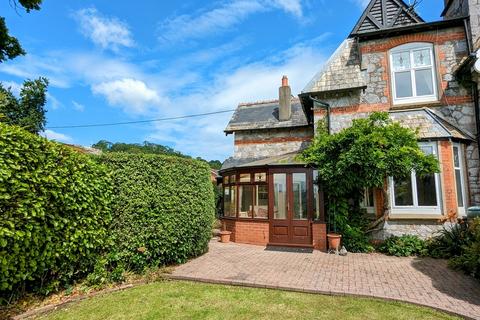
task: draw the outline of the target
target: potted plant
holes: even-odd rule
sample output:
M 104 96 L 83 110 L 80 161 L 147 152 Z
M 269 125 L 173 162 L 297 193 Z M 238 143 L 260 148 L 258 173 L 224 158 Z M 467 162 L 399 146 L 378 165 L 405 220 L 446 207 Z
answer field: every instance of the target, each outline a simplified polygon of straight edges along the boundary
M 220 231 L 220 242 L 225 243 L 231 242 L 230 241 L 230 237 L 232 232 L 226 230 L 226 226 L 224 221 L 222 221 L 222 231 Z
M 335 233 L 329 233 L 327 234 L 328 244 L 329 250 L 335 250 L 335 252 L 338 252 L 340 245 L 342 235 Z

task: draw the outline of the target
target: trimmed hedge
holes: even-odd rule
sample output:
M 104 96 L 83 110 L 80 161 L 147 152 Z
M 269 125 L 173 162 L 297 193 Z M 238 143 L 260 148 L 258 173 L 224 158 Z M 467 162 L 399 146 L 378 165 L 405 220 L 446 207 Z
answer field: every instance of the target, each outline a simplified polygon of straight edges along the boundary
M 200 255 L 207 250 L 215 211 L 214 194 L 210 177 L 210 169 L 206 163 L 195 160 L 163 155 L 131 154 L 121 153 L 107 153 L 99 157 L 99 161 L 109 167 L 113 174 L 114 200 L 112 206 L 113 220 L 111 231 L 114 238 L 114 249 L 118 260 L 125 264 L 125 269 L 141 271 L 145 268 L 174 263 L 181 263 L 192 257 Z
M 28 289 L 47 293 L 65 283 L 84 276 L 92 270 L 99 252 L 105 247 L 108 241 L 107 227 L 111 219 L 110 211 L 111 183 L 105 167 L 98 164 L 89 157 L 71 150 L 67 147 L 27 132 L 20 128 L 0 123 L 0 292 L 4 296 Z

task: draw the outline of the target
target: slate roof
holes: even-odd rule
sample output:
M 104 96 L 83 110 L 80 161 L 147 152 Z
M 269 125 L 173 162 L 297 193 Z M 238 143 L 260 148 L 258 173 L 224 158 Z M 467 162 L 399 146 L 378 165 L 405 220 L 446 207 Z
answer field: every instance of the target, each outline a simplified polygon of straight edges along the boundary
M 282 121 L 279 120 L 279 104 L 278 100 L 252 103 L 245 103 L 238 106 L 226 128 L 224 131 L 228 134 L 236 131 L 265 129 L 282 128 L 297 127 L 308 126 L 309 124 L 300 102 L 298 98 L 292 98 L 292 115 L 290 120 Z
M 399 122 L 402 126 L 410 128 L 417 131 L 419 139 L 428 139 L 449 138 L 475 141 L 474 135 L 464 130 L 460 129 L 428 108 L 423 108 L 421 109 L 416 109 L 392 111 L 389 112 L 391 119 Z
M 343 90 L 366 87 L 366 83 L 360 68 L 360 60 L 356 41 L 353 39 L 345 39 L 325 64 L 323 68 L 314 76 L 302 91 L 302 93 L 315 92 L 322 92 Z
M 221 171 L 231 168 L 253 167 L 268 166 L 275 166 L 298 165 L 305 165 L 305 163 L 297 159 L 297 156 L 300 154 L 301 150 L 299 151 L 271 157 L 258 158 L 238 159 L 233 157 L 229 158 L 224 162 L 222 166 Z

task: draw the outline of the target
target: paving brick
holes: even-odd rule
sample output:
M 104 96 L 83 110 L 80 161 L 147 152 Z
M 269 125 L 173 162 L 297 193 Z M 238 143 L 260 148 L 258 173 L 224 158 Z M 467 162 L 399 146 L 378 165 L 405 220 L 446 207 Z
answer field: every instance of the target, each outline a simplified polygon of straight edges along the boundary
M 480 319 L 480 284 L 474 279 L 448 268 L 446 261 L 427 258 L 400 257 L 391 257 L 378 254 L 349 254 L 345 257 L 331 255 L 315 250 L 311 253 L 267 250 L 261 246 L 233 243 L 224 244 L 212 240 L 208 253 L 198 258 L 176 268 L 172 275 L 173 278 L 238 285 L 261 287 L 339 295 L 352 295 L 367 296 L 404 301 L 432 307 L 475 319 Z

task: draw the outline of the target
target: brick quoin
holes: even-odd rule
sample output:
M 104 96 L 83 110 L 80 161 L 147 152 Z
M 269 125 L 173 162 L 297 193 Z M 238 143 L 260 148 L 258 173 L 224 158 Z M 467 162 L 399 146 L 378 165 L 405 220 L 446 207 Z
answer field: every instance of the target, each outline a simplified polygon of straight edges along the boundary
M 238 145 L 257 144 L 280 143 L 291 142 L 305 142 L 312 141 L 313 137 L 282 137 L 280 138 L 259 139 L 245 140 L 238 140 L 234 141 L 234 145 Z
M 455 186 L 455 182 L 453 158 L 453 152 L 452 143 L 449 141 L 440 141 L 439 144 L 440 162 L 440 166 L 443 183 L 443 194 L 445 209 L 444 215 L 454 215 L 458 214 L 457 209 L 456 193 Z
M 367 45 L 363 45 L 361 48 L 361 54 L 367 53 L 382 52 L 387 51 L 397 46 L 408 43 L 413 42 L 429 42 L 438 45 L 444 44 L 445 42 L 452 41 L 464 40 L 466 37 L 464 31 L 460 32 L 449 32 L 451 33 L 436 35 L 438 34 L 412 34 L 391 38 L 382 43 L 378 43 Z

